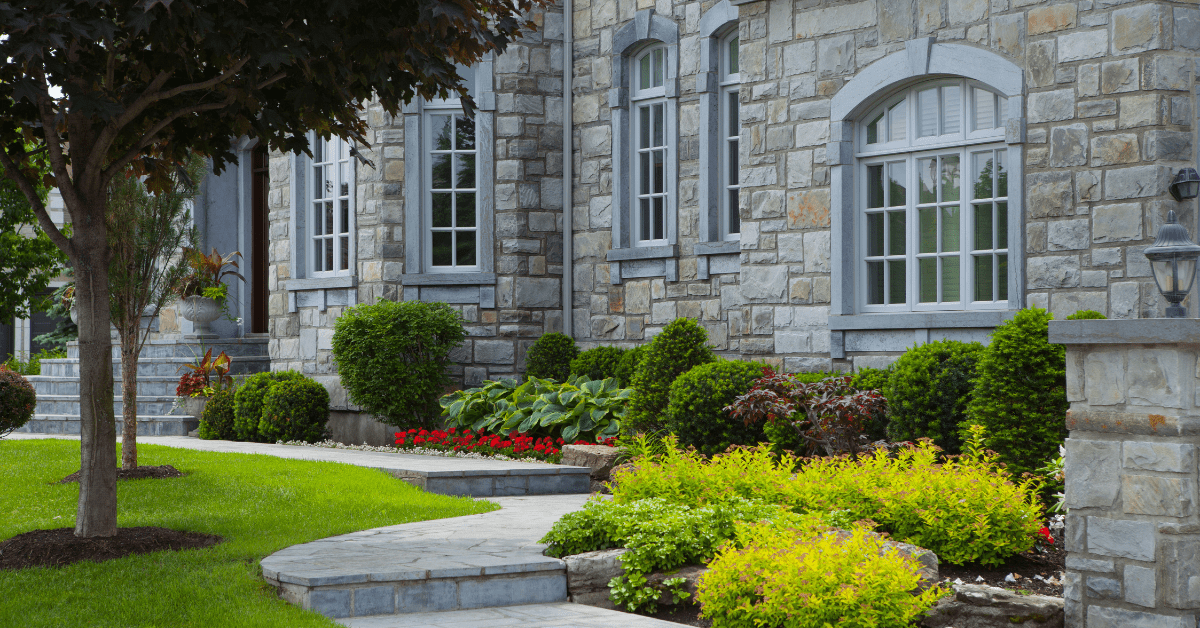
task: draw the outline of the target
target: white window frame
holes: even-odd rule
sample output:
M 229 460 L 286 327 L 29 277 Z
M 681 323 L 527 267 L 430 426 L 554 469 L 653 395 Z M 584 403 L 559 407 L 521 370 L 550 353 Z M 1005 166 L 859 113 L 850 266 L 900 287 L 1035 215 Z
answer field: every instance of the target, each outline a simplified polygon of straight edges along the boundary
M 668 226 L 670 222 L 668 213 L 674 205 L 674 185 L 667 165 L 674 157 L 676 147 L 671 136 L 668 115 L 672 103 L 666 96 L 667 67 L 669 58 L 667 47 L 660 43 L 647 46 L 631 56 L 631 71 L 630 108 L 631 114 L 630 135 L 632 178 L 632 244 L 636 247 L 664 246 L 669 243 Z M 649 159 L 652 165 L 655 153 L 663 155 L 660 165 L 662 182 L 656 187 L 653 165 L 649 170 L 641 167 L 642 159 Z M 642 112 L 646 112 L 650 128 L 645 130 Z M 643 201 L 650 216 L 643 222 Z M 656 200 L 662 215 L 656 216 Z M 643 64 L 643 59 L 649 59 L 651 63 Z M 644 222 L 650 227 L 647 234 Z M 656 116 L 655 107 L 661 108 Z M 643 136 L 648 144 L 643 145 Z M 648 68 L 651 75 L 645 75 Z
M 326 278 L 353 275 L 356 265 L 355 236 L 356 198 L 356 165 L 348 142 L 335 136 L 325 140 L 312 133 L 309 139 L 315 155 L 306 160 L 304 166 L 306 176 L 301 184 L 305 186 L 303 193 L 306 216 L 306 228 L 302 238 L 304 243 L 306 276 L 310 278 Z M 330 183 L 335 194 L 317 198 L 315 185 L 318 179 L 318 168 L 331 168 L 334 172 L 334 180 L 325 179 L 328 189 Z M 318 268 L 314 244 L 332 240 L 332 246 L 323 247 L 326 254 L 332 249 L 333 269 Z M 317 209 L 317 203 L 335 202 L 332 233 L 325 234 L 327 221 L 321 221 Z M 324 157 L 332 152 L 338 156 L 331 160 Z M 340 211 L 340 202 L 346 202 L 346 211 Z M 346 267 L 341 269 L 339 261 L 346 258 Z M 319 145 L 321 160 L 317 162 Z M 329 151 L 328 147 L 337 147 L 336 151 Z
M 976 90 L 986 90 L 996 98 L 1002 98 L 980 83 L 965 79 L 941 79 L 920 83 L 886 99 L 862 118 L 855 133 L 857 154 L 854 203 L 858 227 L 854 236 L 858 251 L 856 303 L 858 311 L 866 313 L 933 312 L 1009 309 L 1015 288 L 1006 277 L 1007 297 L 1001 300 L 973 301 L 974 277 L 972 265 L 975 254 L 1006 255 L 1009 264 L 1013 264 L 1012 241 L 1008 237 L 1007 248 L 973 251 L 974 216 L 971 183 L 963 173 L 972 172 L 972 155 L 984 151 L 1005 151 L 1006 163 L 1011 169 L 1012 157 L 1006 150 L 1004 121 L 993 119 L 992 128 L 975 131 L 974 107 L 970 106 Z M 919 253 L 919 205 L 916 201 L 918 177 L 916 165 L 921 158 L 950 155 L 959 156 L 959 297 L 958 301 L 919 302 L 919 259 L 933 256 L 949 257 L 953 255 Z M 885 163 L 885 183 L 888 164 L 904 162 L 906 198 L 902 206 L 886 202 L 893 209 L 903 206 L 905 218 L 905 254 L 880 258 L 871 261 L 905 260 L 905 303 L 888 305 L 886 294 L 890 286 L 885 279 L 885 304 L 869 304 L 868 245 L 869 222 L 867 215 L 880 212 L 879 208 L 867 209 L 869 180 L 868 168 Z M 916 138 L 918 95 L 931 88 L 939 88 L 939 98 L 947 86 L 958 86 L 959 112 L 957 128 L 939 128 L 939 135 Z M 890 122 L 883 131 L 886 140 L 868 144 L 868 126 L 884 112 L 896 112 L 899 103 L 904 103 L 904 137 L 890 136 Z M 991 203 L 1004 202 L 1008 210 L 1006 224 L 1016 220 L 1014 209 L 1006 197 L 989 199 Z M 1007 111 L 1007 104 L 994 99 L 995 110 Z M 943 201 L 938 207 L 949 206 Z
M 736 29 L 720 41 L 720 54 L 719 113 L 720 189 L 720 235 L 724 241 L 740 241 L 740 219 L 738 203 L 732 202 L 740 187 L 740 167 L 739 161 L 740 137 L 740 108 L 738 102 L 740 90 L 740 73 L 734 70 L 730 52 L 732 44 L 739 41 L 739 35 Z M 740 62 L 736 69 L 740 71 Z
M 421 119 L 423 134 L 422 184 L 423 192 L 421 199 L 423 216 L 422 225 L 423 252 L 425 267 L 429 273 L 448 273 L 479 272 L 481 268 L 481 248 L 479 158 L 479 125 L 477 120 L 470 121 L 475 127 L 475 148 L 470 152 L 475 162 L 475 181 L 469 192 L 475 194 L 475 224 L 471 227 L 459 227 L 455 224 L 457 208 L 452 213 L 452 227 L 434 227 L 432 216 L 434 190 L 432 176 L 435 150 L 433 144 L 435 139 L 432 127 L 433 117 L 450 115 L 458 125 L 458 118 L 464 115 L 458 100 L 427 103 L 423 109 Z M 475 264 L 459 265 L 456 259 L 449 265 L 433 265 L 433 235 L 434 231 L 454 233 L 452 256 L 456 257 L 459 233 L 472 232 L 475 242 Z M 452 165 L 457 168 L 457 155 L 468 153 L 455 148 L 447 154 L 452 154 Z M 453 194 L 467 189 L 457 189 L 457 183 L 453 182 Z

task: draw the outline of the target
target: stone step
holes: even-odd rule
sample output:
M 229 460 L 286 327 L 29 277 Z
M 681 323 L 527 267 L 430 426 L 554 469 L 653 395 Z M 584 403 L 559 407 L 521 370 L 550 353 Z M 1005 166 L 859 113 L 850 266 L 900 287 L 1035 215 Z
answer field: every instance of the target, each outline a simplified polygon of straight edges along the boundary
M 43 415 L 80 415 L 80 400 L 79 395 L 44 395 L 38 397 L 35 413 Z M 175 405 L 177 397 L 171 396 L 137 396 L 137 411 L 139 415 L 160 416 L 183 414 L 183 409 L 176 410 Z M 123 405 L 120 394 L 115 394 L 114 411 L 119 416 L 123 411 Z
M 142 436 L 184 436 L 199 427 L 199 419 L 186 415 L 167 415 L 163 416 L 139 415 L 137 419 L 137 435 Z M 32 420 L 15 432 L 22 433 L 47 434 L 65 434 L 78 435 L 81 430 L 81 419 L 79 415 L 35 414 Z M 118 436 L 121 432 L 121 417 L 118 411 L 116 424 Z
M 192 358 L 170 357 L 141 357 L 138 364 L 138 376 L 173 376 L 177 378 L 189 370 L 185 367 L 193 362 Z M 79 358 L 60 358 L 41 361 L 42 368 L 41 377 L 79 377 Z M 270 370 L 270 356 L 235 356 L 231 357 L 230 372 L 235 375 L 248 374 Z M 113 359 L 114 378 L 119 378 L 121 373 L 120 359 Z
M 338 623 L 353 628 L 509 628 L 518 626 L 522 628 L 610 628 L 679 628 L 680 624 L 624 612 L 565 602 L 492 607 L 479 609 L 357 617 L 341 619 Z
M 187 339 L 173 339 L 148 341 L 144 345 L 140 356 L 149 358 L 176 357 L 191 360 L 204 355 L 210 348 L 215 356 L 223 351 L 231 357 L 242 356 L 268 356 L 268 338 L 264 337 L 224 338 L 206 342 Z M 67 349 L 68 358 L 78 358 L 78 344 L 68 342 Z M 115 341 L 112 348 L 113 356 L 117 360 L 120 356 L 119 341 Z
M 31 376 L 28 378 L 38 396 L 63 395 L 78 396 L 80 392 L 80 379 L 76 377 L 67 378 L 63 377 Z M 179 380 L 178 376 L 155 376 L 139 375 L 138 380 L 138 396 L 174 396 Z M 120 396 L 122 385 L 120 378 L 115 378 L 113 390 L 115 395 Z
M 386 527 L 339 536 L 287 548 L 261 560 L 264 578 L 278 589 L 284 600 L 332 618 L 396 615 L 560 602 L 567 601 L 565 561 L 543 555 L 539 540 L 560 516 L 583 506 L 586 495 L 497 498 L 503 509 L 492 513 Z

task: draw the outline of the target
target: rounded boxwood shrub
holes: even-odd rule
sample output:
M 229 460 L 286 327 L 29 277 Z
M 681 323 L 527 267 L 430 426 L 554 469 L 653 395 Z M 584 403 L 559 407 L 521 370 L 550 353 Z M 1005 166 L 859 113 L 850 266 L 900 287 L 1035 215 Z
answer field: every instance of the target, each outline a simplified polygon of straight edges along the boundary
M 226 388 L 217 392 L 209 398 L 205 405 L 198 430 L 198 436 L 202 439 L 215 439 L 232 440 L 236 439 L 235 420 L 235 405 L 236 389 Z
M 324 386 L 307 377 L 296 380 L 277 383 L 269 388 L 263 400 L 262 415 L 259 426 L 259 432 L 268 442 L 283 441 L 303 441 L 311 443 L 322 440 L 329 417 L 329 395 Z
M 342 383 L 348 394 L 350 401 L 389 424 L 401 428 L 432 426 L 442 412 L 438 400 L 450 383 L 449 370 L 451 351 L 462 344 L 467 335 L 461 315 L 445 303 L 379 301 L 374 304 L 363 304 L 349 308 L 336 321 L 332 342 L 333 356 Z
M 960 454 L 962 443 L 960 433 L 966 409 L 971 399 L 976 366 L 986 347 L 977 342 L 967 343 L 950 340 L 941 340 L 909 348 L 893 365 L 892 372 L 882 390 L 888 402 L 888 438 L 893 441 L 914 441 L 920 438 L 931 438 L 938 447 L 951 454 Z
M 754 445 L 767 440 L 761 422 L 747 426 L 740 420 L 731 418 L 724 408 L 751 388 L 755 380 L 764 376 L 764 366 L 757 363 L 725 360 L 699 365 L 680 375 L 670 386 L 669 403 L 666 414 L 666 427 L 677 436 L 681 446 L 693 446 L 704 454 L 711 455 L 723 452 L 731 445 Z
M 627 431 L 656 431 L 662 428 L 669 400 L 670 386 L 678 376 L 699 365 L 715 361 L 715 356 L 707 344 L 707 332 L 696 321 L 686 318 L 678 318 L 669 324 L 649 343 L 634 373 L 631 386 L 634 390 L 630 400 L 629 411 L 623 424 Z
M 991 343 L 980 359 L 974 394 L 966 413 L 969 422 L 984 426 L 987 447 L 997 452 L 1013 473 L 1033 472 L 1058 454 L 1058 447 L 1066 437 L 1065 417 L 1069 404 L 1066 397 L 1065 352 L 1064 346 L 1048 342 L 1048 323 L 1054 316 L 1043 309 L 1032 307 L 1020 311 L 993 332 Z
M 36 394 L 33 387 L 23 375 L 0 365 L 0 437 L 5 436 L 28 423 L 33 417 L 36 404 Z
M 301 372 L 285 371 L 257 373 L 248 377 L 236 391 L 234 398 L 234 438 L 241 441 L 263 442 L 258 430 L 262 414 L 263 399 L 270 388 L 280 382 L 305 379 Z
M 577 376 L 582 375 L 594 380 L 601 380 L 609 378 L 616 378 L 620 380 L 618 376 L 618 368 L 622 359 L 627 352 L 619 347 L 607 346 L 601 346 L 581 352 L 570 364 L 570 373 Z M 626 386 L 627 382 L 621 381 L 622 388 Z
M 617 365 L 615 372 L 615 376 L 620 382 L 622 386 L 627 388 L 632 386 L 633 377 L 648 345 L 639 345 L 624 352 Z
M 1077 320 L 1100 319 L 1107 319 L 1106 315 L 1094 310 L 1080 310 L 1066 317 L 1066 320 Z
M 565 382 L 571 374 L 571 362 L 580 354 L 573 339 L 561 333 L 554 332 L 542 335 L 529 349 L 526 358 L 526 375 L 544 379 L 551 379 L 558 382 Z

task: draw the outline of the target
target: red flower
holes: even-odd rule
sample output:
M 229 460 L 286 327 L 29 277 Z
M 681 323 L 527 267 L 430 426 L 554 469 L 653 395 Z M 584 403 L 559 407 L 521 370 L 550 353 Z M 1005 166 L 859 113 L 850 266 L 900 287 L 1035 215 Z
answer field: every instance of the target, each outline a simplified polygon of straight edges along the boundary
M 1037 534 L 1044 538 L 1047 543 L 1052 544 L 1055 542 L 1053 537 L 1052 537 L 1048 528 L 1043 526 L 1038 532 Z

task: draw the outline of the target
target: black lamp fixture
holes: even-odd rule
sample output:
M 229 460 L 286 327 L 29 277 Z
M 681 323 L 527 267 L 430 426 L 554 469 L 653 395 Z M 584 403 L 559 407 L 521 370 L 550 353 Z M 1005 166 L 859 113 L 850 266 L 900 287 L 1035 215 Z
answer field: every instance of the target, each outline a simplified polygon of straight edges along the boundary
M 1195 168 L 1184 168 L 1179 171 L 1169 187 L 1169 192 L 1176 201 L 1183 201 L 1196 198 L 1200 193 L 1200 175 Z
M 1200 246 L 1191 241 L 1186 228 L 1179 224 L 1175 211 L 1168 211 L 1167 222 L 1160 227 L 1154 245 L 1143 252 L 1149 260 L 1153 275 L 1158 288 L 1164 297 L 1170 304 L 1166 310 L 1166 318 L 1186 318 L 1186 310 L 1180 304 L 1186 297 L 1195 282 L 1197 259 L 1200 255 Z

